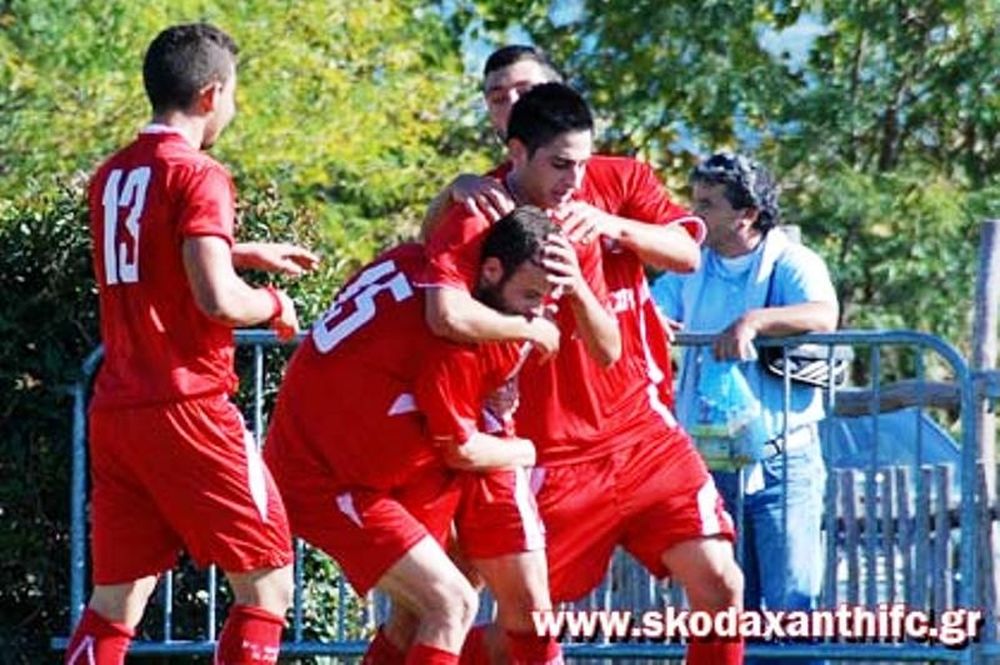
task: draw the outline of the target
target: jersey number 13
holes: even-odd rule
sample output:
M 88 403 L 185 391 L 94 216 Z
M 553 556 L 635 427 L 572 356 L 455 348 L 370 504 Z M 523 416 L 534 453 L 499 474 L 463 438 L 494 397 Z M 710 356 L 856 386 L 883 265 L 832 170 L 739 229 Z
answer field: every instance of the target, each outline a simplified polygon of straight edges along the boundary
M 104 189 L 102 201 L 104 212 L 103 247 L 105 280 L 107 285 L 134 283 L 139 280 L 139 250 L 140 220 L 146 200 L 146 195 L 151 173 L 150 167 L 139 167 L 124 173 L 122 169 L 114 169 L 109 173 Z M 119 216 L 121 208 L 127 208 L 127 215 L 124 221 L 124 226 L 128 233 L 120 233 Z M 122 187 L 123 175 L 125 183 Z

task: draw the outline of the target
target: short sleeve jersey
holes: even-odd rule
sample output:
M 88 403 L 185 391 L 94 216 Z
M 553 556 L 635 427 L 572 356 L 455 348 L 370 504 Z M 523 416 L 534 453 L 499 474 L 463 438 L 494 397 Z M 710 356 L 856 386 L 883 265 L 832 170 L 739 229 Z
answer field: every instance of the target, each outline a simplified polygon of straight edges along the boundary
M 551 424 L 545 431 L 545 445 L 540 448 L 540 458 L 547 464 L 572 463 L 605 455 L 676 426 L 670 407 L 673 401 L 668 339 L 650 297 L 642 263 L 634 252 L 604 239 L 603 244 L 603 269 L 612 308 L 617 317 L 622 340 L 622 357 L 607 370 L 586 374 L 587 408 Z M 699 243 L 705 235 L 703 221 L 672 200 L 650 166 L 630 158 L 595 155 L 588 163 L 584 183 L 574 197 L 606 212 L 636 221 L 660 225 L 679 224 Z M 522 398 L 525 404 L 532 404 L 533 369 L 528 366 L 522 376 Z M 527 437 L 543 429 L 528 422 Z M 579 391 L 577 384 L 565 383 L 562 390 Z
M 665 411 L 673 407 L 674 400 L 669 339 L 651 296 L 643 265 L 636 253 L 605 240 L 604 265 L 614 309 L 618 316 L 623 338 L 623 357 L 632 361 L 623 363 L 623 368 L 630 364 L 633 386 L 646 382 L 646 392 L 652 406 L 670 422 L 671 418 Z M 608 212 L 635 221 L 664 226 L 674 224 L 680 225 L 698 244 L 704 240 L 706 229 L 702 220 L 674 201 L 649 165 L 629 158 L 603 157 L 588 165 L 588 187 L 583 191 L 590 192 L 596 206 Z M 648 390 L 649 380 L 657 386 L 655 398 Z M 641 381 L 638 372 L 639 367 L 646 367 Z
M 207 317 L 197 306 L 183 265 L 182 246 L 186 237 L 217 236 L 232 245 L 235 219 L 235 189 L 228 171 L 219 163 L 188 144 L 182 135 L 166 127 L 153 125 L 140 133 L 136 140 L 101 165 L 89 184 L 89 205 L 94 267 L 99 290 L 101 334 L 106 354 L 96 381 L 92 408 L 114 408 L 175 401 L 201 395 L 233 392 L 239 384 L 233 369 L 234 347 L 232 329 Z
M 669 409 L 672 393 L 667 336 L 649 296 L 649 291 L 641 262 L 634 252 L 605 242 L 600 270 L 592 283 L 603 279 L 598 294 L 608 293 L 609 304 L 618 318 L 623 347 L 622 357 L 611 368 L 602 368 L 590 358 L 580 340 L 575 338 L 568 308 L 561 309 L 563 341 L 555 361 L 544 365 L 530 358 L 520 376 L 520 393 L 523 405 L 516 417 L 518 433 L 535 441 L 542 464 L 572 463 L 602 456 L 631 444 L 643 437 L 676 424 Z M 633 159 L 595 155 L 589 160 L 583 185 L 574 197 L 612 214 L 651 224 L 681 224 L 698 243 L 705 237 L 704 222 L 673 202 L 651 168 Z M 475 239 L 483 233 L 487 223 L 454 205 L 427 245 L 432 269 L 426 278 L 430 284 L 471 287 L 467 274 L 477 255 Z M 507 164 L 491 174 L 501 180 L 511 168 Z M 582 250 L 589 254 L 596 243 Z
M 532 439 L 536 444 L 540 457 L 544 459 L 546 445 L 556 437 L 572 436 L 590 429 L 602 396 L 593 389 L 605 371 L 589 354 L 583 341 L 577 333 L 575 318 L 569 306 L 561 306 L 554 320 L 561 332 L 560 350 L 552 362 L 538 363 L 536 354 L 528 358 L 519 378 L 521 405 L 515 418 L 517 433 Z M 428 268 L 423 277 L 424 284 L 434 287 L 460 288 L 472 292 L 476 275 L 472 268 L 478 264 L 483 240 L 490 225 L 487 221 L 469 213 L 461 206 L 452 204 L 428 241 Z M 596 243 L 575 245 L 583 276 L 601 303 L 608 304 L 607 288 L 604 277 L 600 245 Z M 490 173 L 502 183 L 511 166 L 506 164 Z
M 294 428 L 303 440 L 322 445 L 321 457 L 328 461 L 338 484 L 379 488 L 394 487 L 416 470 L 439 460 L 433 444 L 435 439 L 449 438 L 463 444 L 479 427 L 485 397 L 504 383 L 516 369 L 520 354 L 516 344 L 461 345 L 433 336 L 425 322 L 423 291 L 414 284 L 427 267 L 422 245 L 405 244 L 383 253 L 345 284 L 326 313 L 315 322 L 307 338 L 295 352 L 281 387 L 282 397 L 297 402 Z M 424 425 L 415 435 L 392 425 L 394 417 L 417 413 Z

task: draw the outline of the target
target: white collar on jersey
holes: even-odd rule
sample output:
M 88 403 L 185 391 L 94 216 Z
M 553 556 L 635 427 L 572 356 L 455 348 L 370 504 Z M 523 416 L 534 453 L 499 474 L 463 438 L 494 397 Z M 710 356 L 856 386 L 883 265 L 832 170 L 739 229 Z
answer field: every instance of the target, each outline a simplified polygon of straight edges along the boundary
M 177 134 L 183 137 L 184 135 L 179 129 L 160 123 L 152 123 L 148 124 L 140 130 L 140 134 L 167 134 L 172 133 Z

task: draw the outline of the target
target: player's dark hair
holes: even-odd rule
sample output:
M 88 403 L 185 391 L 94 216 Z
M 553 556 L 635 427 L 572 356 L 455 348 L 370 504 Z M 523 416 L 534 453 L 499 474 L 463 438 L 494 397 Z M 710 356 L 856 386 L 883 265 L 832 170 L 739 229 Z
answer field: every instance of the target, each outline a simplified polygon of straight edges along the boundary
M 507 129 L 507 141 L 517 138 L 527 147 L 529 159 L 537 149 L 548 144 L 558 137 L 568 132 L 593 130 L 593 118 L 587 103 L 580 94 L 565 84 L 552 82 L 535 86 L 521 96 L 512 109 Z
M 507 45 L 493 52 L 486 60 L 483 71 L 483 81 L 493 72 L 508 67 L 521 61 L 533 61 L 541 67 L 549 81 L 562 82 L 563 78 L 561 74 L 542 50 L 536 47 L 527 45 Z
M 504 271 L 504 282 L 514 274 L 521 265 L 528 261 L 541 266 L 543 249 L 546 237 L 559 232 L 558 228 L 541 209 L 534 206 L 526 205 L 516 208 L 491 226 L 484 241 L 481 254 L 481 262 L 492 257 L 498 259 Z
M 758 217 L 753 226 L 765 234 L 780 221 L 780 209 L 778 201 L 779 189 L 772 173 L 757 161 L 740 154 L 720 151 L 697 165 L 690 175 L 691 182 L 712 185 L 724 185 L 724 195 L 731 206 L 736 209 L 755 208 L 758 212 Z
M 194 101 L 199 90 L 214 82 L 225 84 L 230 76 L 232 66 L 236 61 L 238 47 L 230 36 L 214 26 L 204 23 L 174 25 L 160 32 L 151 43 L 145 55 L 143 66 L 144 85 L 154 113 L 187 109 Z

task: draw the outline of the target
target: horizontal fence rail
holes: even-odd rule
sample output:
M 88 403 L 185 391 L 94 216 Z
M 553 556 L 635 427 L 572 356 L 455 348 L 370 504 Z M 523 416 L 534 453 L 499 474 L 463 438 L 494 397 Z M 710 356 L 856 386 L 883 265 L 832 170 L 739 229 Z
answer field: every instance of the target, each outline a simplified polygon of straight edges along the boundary
M 872 456 L 864 468 L 830 468 L 830 421 L 821 422 L 820 432 L 829 471 L 825 487 L 823 529 L 825 572 L 820 604 L 822 609 L 899 603 L 937 615 L 952 608 L 986 608 L 981 640 L 960 649 L 909 641 L 821 641 L 748 644 L 747 655 L 778 658 L 818 658 L 892 662 L 929 661 L 974 663 L 1000 652 L 997 641 L 992 533 L 1000 507 L 987 499 L 985 469 L 978 463 L 974 413 L 995 392 L 996 377 L 975 377 L 957 350 L 935 336 L 909 331 L 844 331 L 758 341 L 758 347 L 788 348 L 803 343 L 853 347 L 852 375 L 861 383 L 845 389 L 831 386 L 823 390 L 827 413 L 852 413 L 871 420 Z M 377 594 L 357 597 L 328 557 L 299 540 L 295 544 L 295 591 L 291 619 L 282 648 L 282 657 L 318 655 L 355 657 L 363 653 L 374 630 L 388 613 L 388 601 Z M 131 654 L 211 655 L 229 595 L 214 566 L 198 572 L 186 564 L 165 574 L 142 627 L 147 636 L 132 643 Z M 86 358 L 74 390 L 71 501 L 70 619 L 73 627 L 83 611 L 87 586 L 87 402 L 90 384 L 103 355 L 99 347 Z M 572 609 L 640 612 L 687 606 L 682 590 L 668 581 L 661 584 L 623 552 L 617 552 L 604 582 Z M 269 330 L 238 331 L 239 361 L 250 391 L 240 402 L 260 446 L 265 431 L 267 406 L 276 386 L 268 386 L 266 368 L 280 345 Z M 599 635 L 595 640 L 565 639 L 563 648 L 568 657 L 639 660 L 683 657 L 683 643 L 616 641 Z M 886 409 L 896 408 L 903 393 L 914 406 L 913 462 L 905 465 L 880 465 L 878 438 Z M 929 409 L 941 407 L 939 395 L 954 395 L 944 406 L 957 411 L 958 466 L 924 463 L 924 417 Z M 675 345 L 710 354 L 712 335 L 680 334 Z M 486 595 L 479 617 L 487 620 L 493 608 Z M 895 385 L 884 385 L 881 379 L 891 365 Z M 66 636 L 52 639 L 53 649 L 66 648 Z M 790 378 L 784 377 L 787 414 Z

